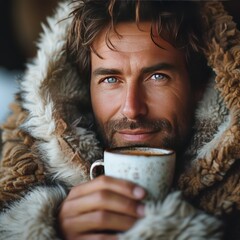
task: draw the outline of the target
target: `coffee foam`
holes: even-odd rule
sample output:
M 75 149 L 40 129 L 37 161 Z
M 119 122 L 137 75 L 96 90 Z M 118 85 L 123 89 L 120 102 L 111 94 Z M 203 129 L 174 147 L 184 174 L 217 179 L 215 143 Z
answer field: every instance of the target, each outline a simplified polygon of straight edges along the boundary
M 117 148 L 108 150 L 108 152 L 116 153 L 120 154 L 129 155 L 135 155 L 152 156 L 157 156 L 170 155 L 174 153 L 174 151 L 165 149 L 152 148 L 144 147 L 125 147 L 121 148 Z

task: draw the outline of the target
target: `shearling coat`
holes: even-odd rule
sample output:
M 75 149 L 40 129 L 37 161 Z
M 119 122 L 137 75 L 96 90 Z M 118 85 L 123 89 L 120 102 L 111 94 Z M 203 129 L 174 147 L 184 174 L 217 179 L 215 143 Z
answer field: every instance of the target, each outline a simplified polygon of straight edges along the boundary
M 28 68 L 20 84 L 20 94 L 16 95 L 16 101 L 11 105 L 12 113 L 3 127 L 2 139 L 3 143 L 0 166 L 0 239 L 18 240 L 35 239 L 60 239 L 56 225 L 56 217 L 59 206 L 65 198 L 71 187 L 89 180 L 89 171 L 91 163 L 102 157 L 103 150 L 94 133 L 89 127 L 91 120 L 91 113 L 87 88 L 83 83 L 79 82 L 78 72 L 66 58 L 65 48 L 67 31 L 71 22 L 71 17 L 67 18 L 74 5 L 67 2 L 60 4 L 54 16 L 48 19 L 48 26 L 44 26 L 44 31 L 38 44 L 38 54 L 32 63 L 28 64 Z M 170 193 L 163 202 L 147 202 L 146 216 L 137 222 L 133 228 L 118 237 L 124 240 L 131 239 L 222 239 L 240 239 L 240 169 L 240 34 L 231 18 L 225 11 L 221 2 L 203 2 L 201 9 L 204 23 L 206 28 L 204 37 L 208 47 L 205 51 L 205 56 L 213 70 L 213 74 L 202 100 L 198 105 L 195 116 L 194 135 L 185 154 L 185 167 L 180 174 L 177 183 L 176 189 Z

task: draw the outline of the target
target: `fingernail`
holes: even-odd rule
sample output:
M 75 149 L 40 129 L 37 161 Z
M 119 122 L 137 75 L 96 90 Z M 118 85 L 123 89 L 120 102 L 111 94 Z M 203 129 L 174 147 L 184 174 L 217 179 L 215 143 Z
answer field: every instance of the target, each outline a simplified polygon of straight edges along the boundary
M 137 208 L 137 213 L 139 217 L 144 217 L 145 215 L 145 206 L 142 204 L 140 204 Z
M 142 198 L 145 196 L 145 190 L 143 188 L 139 187 L 135 187 L 133 191 L 133 195 L 137 198 L 141 199 Z

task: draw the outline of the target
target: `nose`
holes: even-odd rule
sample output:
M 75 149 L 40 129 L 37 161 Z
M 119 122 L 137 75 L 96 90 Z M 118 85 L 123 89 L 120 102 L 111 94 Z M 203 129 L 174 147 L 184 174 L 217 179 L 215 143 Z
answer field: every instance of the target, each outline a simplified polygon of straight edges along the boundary
M 146 115 L 148 111 L 147 104 L 147 100 L 145 95 L 143 89 L 141 89 L 141 86 L 137 85 L 137 83 L 126 87 L 125 93 L 125 97 L 123 100 L 121 114 L 122 112 L 122 115 L 129 119 L 134 120 L 141 116 L 142 116 Z

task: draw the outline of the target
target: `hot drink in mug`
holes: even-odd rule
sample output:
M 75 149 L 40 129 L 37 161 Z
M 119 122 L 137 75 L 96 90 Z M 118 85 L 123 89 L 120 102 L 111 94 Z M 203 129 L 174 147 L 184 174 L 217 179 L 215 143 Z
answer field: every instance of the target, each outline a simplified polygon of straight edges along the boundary
M 91 180 L 93 177 L 93 171 L 96 166 L 104 166 L 105 175 L 111 176 L 117 178 L 128 180 L 133 182 L 145 188 L 148 192 L 148 198 L 156 200 L 158 199 L 162 199 L 166 196 L 169 191 L 171 187 L 174 175 L 175 167 L 175 152 L 172 150 L 144 147 L 124 147 L 122 148 L 108 149 L 104 151 L 104 160 L 98 160 L 92 164 L 90 171 Z

